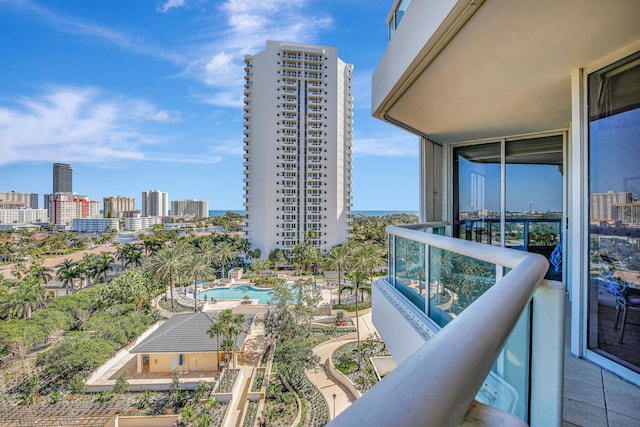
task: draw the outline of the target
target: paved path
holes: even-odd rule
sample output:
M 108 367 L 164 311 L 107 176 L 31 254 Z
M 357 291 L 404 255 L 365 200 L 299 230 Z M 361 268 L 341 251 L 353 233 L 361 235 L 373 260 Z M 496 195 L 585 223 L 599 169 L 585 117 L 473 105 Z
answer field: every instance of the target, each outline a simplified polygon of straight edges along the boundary
M 352 404 L 357 399 L 344 386 L 336 381 L 327 369 L 321 369 L 306 371 L 307 376 L 312 383 L 316 385 L 325 398 L 329 406 L 329 411 L 331 419 L 338 415 Z M 328 363 L 328 359 L 335 350 L 342 345 L 356 340 L 356 334 L 352 333 L 344 336 L 339 340 L 327 342 L 319 345 L 314 349 L 314 353 L 320 357 L 320 364 L 322 368 Z M 371 319 L 370 311 L 359 317 L 360 329 L 360 339 L 366 339 L 372 333 L 377 333 L 374 328 Z

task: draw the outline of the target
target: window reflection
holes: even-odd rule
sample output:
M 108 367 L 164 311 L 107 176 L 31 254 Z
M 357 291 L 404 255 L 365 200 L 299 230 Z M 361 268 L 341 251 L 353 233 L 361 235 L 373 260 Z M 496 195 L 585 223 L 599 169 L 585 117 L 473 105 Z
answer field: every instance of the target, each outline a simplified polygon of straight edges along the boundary
M 563 208 L 563 155 L 564 137 L 562 133 L 553 135 L 504 140 L 504 156 L 499 142 L 459 147 L 454 148 L 454 236 L 468 240 L 543 254 L 549 261 L 548 279 L 562 281 L 562 236 L 561 227 Z M 501 200 L 503 186 L 505 201 L 504 213 Z M 504 163 L 505 179 L 501 182 L 501 171 Z
M 541 254 L 549 260 L 550 266 L 547 278 L 555 280 L 562 280 L 561 231 L 561 223 L 563 208 L 563 138 L 561 134 L 544 137 L 507 141 L 505 148 L 506 180 L 505 246 L 512 248 Z
M 589 298 L 588 347 L 640 373 L 640 353 L 637 348 L 640 337 L 640 221 L 640 136 L 640 54 L 637 54 L 589 76 L 589 249 Z
M 501 192 L 500 187 L 500 143 L 484 144 L 454 148 L 454 192 L 457 196 L 454 201 L 454 236 L 469 240 L 496 245 L 500 245 L 500 196 Z

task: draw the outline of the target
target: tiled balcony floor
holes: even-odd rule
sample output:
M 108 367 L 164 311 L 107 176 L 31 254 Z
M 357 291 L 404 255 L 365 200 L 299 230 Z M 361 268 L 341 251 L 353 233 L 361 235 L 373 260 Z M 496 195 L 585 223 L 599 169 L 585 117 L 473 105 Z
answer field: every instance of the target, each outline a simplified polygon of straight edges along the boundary
M 640 388 L 586 360 L 579 359 L 571 355 L 569 345 L 570 305 L 567 303 L 567 327 L 565 335 L 564 392 L 564 409 L 563 418 L 565 427 L 577 426 L 586 427 L 640 427 Z M 625 342 L 628 337 L 625 333 Z

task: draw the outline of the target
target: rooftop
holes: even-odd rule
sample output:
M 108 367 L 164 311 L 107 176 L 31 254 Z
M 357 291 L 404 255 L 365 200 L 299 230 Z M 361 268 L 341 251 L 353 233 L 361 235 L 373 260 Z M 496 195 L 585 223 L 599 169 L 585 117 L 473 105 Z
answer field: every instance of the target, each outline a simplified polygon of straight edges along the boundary
M 211 326 L 215 321 L 216 317 L 215 313 L 197 312 L 199 313 L 176 314 L 161 325 L 148 337 L 132 349 L 129 353 L 165 353 L 188 352 L 209 352 L 218 350 L 218 340 L 212 338 L 208 333 Z M 242 333 L 237 336 L 236 343 L 237 348 L 242 348 L 248 332 L 255 316 L 250 314 L 245 314 L 246 320 Z

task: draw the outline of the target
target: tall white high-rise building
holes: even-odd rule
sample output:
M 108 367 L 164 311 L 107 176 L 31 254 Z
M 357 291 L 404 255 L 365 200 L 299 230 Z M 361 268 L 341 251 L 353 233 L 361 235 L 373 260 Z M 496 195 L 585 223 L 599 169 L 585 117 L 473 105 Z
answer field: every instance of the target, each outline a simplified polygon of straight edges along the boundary
M 168 216 L 169 207 L 168 202 L 168 193 L 155 190 L 151 190 L 142 192 L 142 217 L 157 216 Z
M 245 58 L 244 123 L 244 158 L 246 226 L 249 240 L 267 256 L 272 249 L 280 248 L 289 256 L 295 244 L 305 240 L 312 245 L 326 250 L 348 239 L 351 228 L 351 161 L 353 102 L 351 92 L 351 74 L 354 67 L 340 60 L 334 47 L 268 41 L 266 51 Z

